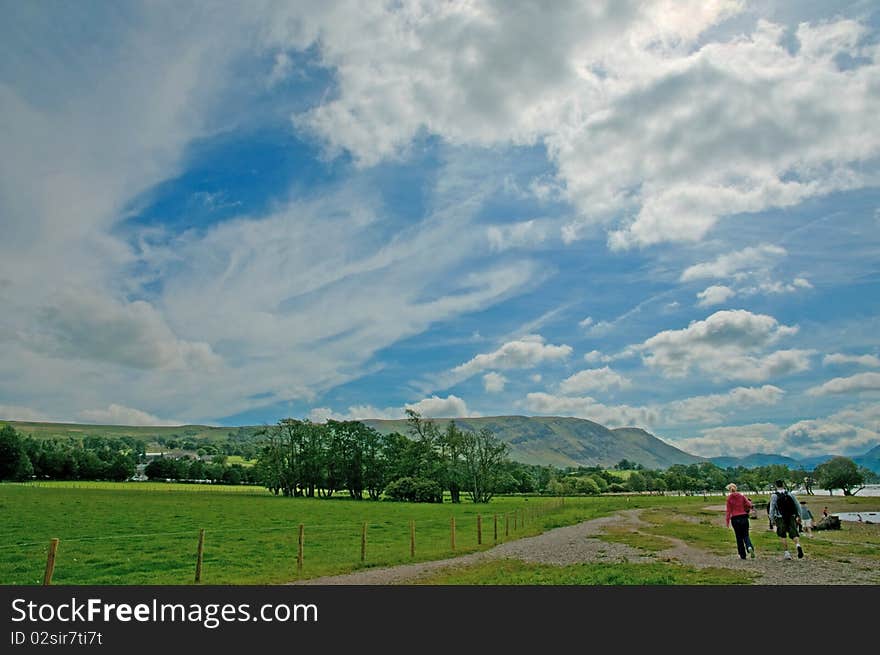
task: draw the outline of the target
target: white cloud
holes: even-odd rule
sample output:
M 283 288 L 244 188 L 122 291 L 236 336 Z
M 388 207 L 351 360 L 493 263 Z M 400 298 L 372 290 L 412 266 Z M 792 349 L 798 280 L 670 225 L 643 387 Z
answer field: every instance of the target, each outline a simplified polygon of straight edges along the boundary
M 584 355 L 583 359 L 588 363 L 593 363 L 606 362 L 611 361 L 611 357 L 604 355 L 601 351 L 597 350 L 592 350 Z
M 869 367 L 880 367 L 880 357 L 868 354 L 862 355 L 849 355 L 837 353 L 826 355 L 823 359 L 823 364 L 827 366 L 832 365 L 854 364 Z
M 546 224 L 535 220 L 529 220 L 508 225 L 494 225 L 487 228 L 487 236 L 491 250 L 498 252 L 510 249 L 537 245 L 545 241 L 548 235 L 548 229 Z
M 445 398 L 441 398 L 437 396 L 433 396 L 421 400 L 415 403 L 407 404 L 405 407 L 416 411 L 426 418 L 459 418 L 479 416 L 469 410 L 464 400 L 454 395 L 450 395 Z
M 721 279 L 732 278 L 742 274 L 751 274 L 757 269 L 766 269 L 777 259 L 783 257 L 787 254 L 784 248 L 768 244 L 763 244 L 759 246 L 749 247 L 739 251 L 721 255 L 712 261 L 696 264 L 689 267 L 681 274 L 680 281 L 687 282 L 703 279 Z
M 527 394 L 524 404 L 527 409 L 538 414 L 561 416 L 570 416 L 587 419 L 611 427 L 633 426 L 640 427 L 649 427 L 657 422 L 657 415 L 652 409 L 645 407 L 634 407 L 626 405 L 605 405 L 596 401 L 590 397 L 558 396 L 542 392 L 536 392 Z
M 831 422 L 851 424 L 868 429 L 874 432 L 880 433 L 880 404 L 876 403 L 865 403 L 863 404 L 847 406 L 835 412 L 827 417 L 827 420 Z
M 515 340 L 507 342 L 494 351 L 477 355 L 470 360 L 437 377 L 433 383 L 436 388 L 448 388 L 484 371 L 493 370 L 529 369 L 547 363 L 557 362 L 568 358 L 572 352 L 572 348 L 566 344 L 560 345 L 547 344 L 541 335 L 528 335 Z
M 649 367 L 659 369 L 666 377 L 683 377 L 695 368 L 719 379 L 758 381 L 809 369 L 810 350 L 780 350 L 767 354 L 762 352 L 781 339 L 793 335 L 798 331 L 797 327 L 781 325 L 771 316 L 751 313 L 745 310 L 726 310 L 717 312 L 703 320 L 692 322 L 686 329 L 662 331 L 639 345 L 630 347 L 627 351 L 641 353 L 644 361 Z
M 780 427 L 770 423 L 756 423 L 737 426 L 725 426 L 701 430 L 701 437 L 675 439 L 672 443 L 687 452 L 705 457 L 728 456 L 741 457 L 756 453 L 768 453 L 779 452 L 781 446 Z
M 285 52 L 277 52 L 274 59 L 274 64 L 266 82 L 268 87 L 273 87 L 279 84 L 290 75 L 293 67 L 293 62 L 289 55 Z
M 530 376 L 530 380 L 533 382 L 537 383 L 541 382 L 543 378 L 541 374 L 537 373 Z
M 181 340 L 174 335 L 157 310 L 149 303 L 142 301 L 122 303 L 84 289 L 63 289 L 41 312 L 42 323 L 25 340 L 32 348 L 59 357 L 92 359 L 137 368 L 191 369 L 214 371 L 223 363 L 207 343 Z
M 340 421 L 375 419 L 385 419 L 390 420 L 404 418 L 405 414 L 403 408 L 392 408 L 378 409 L 370 405 L 357 405 L 355 406 L 350 406 L 346 412 L 342 413 L 335 412 L 331 408 L 325 407 L 314 408 L 309 411 L 308 418 L 312 423 L 323 423 L 330 419 Z
M 623 389 L 631 386 L 631 381 L 625 377 L 606 366 L 602 368 L 583 370 L 567 378 L 560 383 L 559 390 L 565 394 L 574 394 L 596 390 L 607 391 L 612 387 Z
M 594 321 L 593 318 L 589 316 L 578 322 L 580 323 L 577 324 L 582 328 L 587 328 L 593 325 Z
M 783 431 L 783 444 L 791 453 L 804 455 L 813 454 L 861 454 L 880 442 L 880 434 L 874 431 L 844 423 L 840 423 L 828 420 L 804 420 L 791 425 Z
M 498 393 L 504 390 L 504 388 L 508 380 L 502 375 L 494 372 L 490 372 L 483 376 L 483 380 L 484 390 L 488 393 Z
M 723 411 L 732 408 L 742 409 L 750 406 L 763 405 L 775 405 L 781 400 L 785 392 L 781 389 L 772 385 L 764 385 L 760 387 L 737 387 L 723 394 L 713 394 L 688 398 L 670 402 L 662 407 L 663 414 L 666 424 L 684 424 L 721 422 L 729 412 Z
M 111 403 L 106 409 L 100 409 L 84 410 L 79 413 L 79 417 L 85 422 L 107 425 L 154 426 L 180 426 L 182 422 L 165 420 L 140 410 Z
M 835 394 L 855 393 L 869 391 L 880 391 L 880 373 L 868 372 L 858 374 L 848 377 L 841 377 L 835 378 L 826 382 L 821 385 L 813 387 L 807 390 L 807 395 L 816 396 Z
M 378 5 L 367 11 L 342 5 L 321 10 L 330 15 L 298 23 L 295 39 L 320 37 L 322 61 L 337 72 L 338 95 L 294 120 L 321 136 L 332 151 L 347 149 L 362 166 L 405 155 L 412 138 L 423 130 L 456 144 L 544 144 L 558 171 L 559 187 L 582 214 L 563 230 L 568 240 L 578 237 L 580 224 L 613 222 L 615 216 L 631 217 L 610 238 L 613 247 L 642 246 L 669 240 L 700 240 L 720 216 L 792 205 L 815 195 L 872 184 L 857 164 L 876 156 L 880 147 L 870 117 L 877 114 L 879 94 L 871 83 L 878 69 L 877 46 L 862 40 L 866 28 L 851 19 L 799 25 L 794 35 L 799 47 L 788 51 L 783 43 L 785 27 L 763 21 L 721 41 L 706 31 L 745 9 L 744 2 L 634 3 L 613 2 L 512 8 L 492 2 Z M 835 59 L 842 53 L 862 60 L 859 67 L 842 70 Z
M 807 289 L 812 289 L 813 285 L 806 279 L 802 277 L 798 277 L 788 284 L 777 280 L 765 280 L 754 286 L 741 288 L 741 292 L 745 295 L 762 294 L 777 294 L 792 293 Z
M 712 285 L 696 295 L 699 299 L 698 306 L 705 307 L 724 303 L 730 298 L 736 295 L 736 292 L 726 286 L 720 285 Z

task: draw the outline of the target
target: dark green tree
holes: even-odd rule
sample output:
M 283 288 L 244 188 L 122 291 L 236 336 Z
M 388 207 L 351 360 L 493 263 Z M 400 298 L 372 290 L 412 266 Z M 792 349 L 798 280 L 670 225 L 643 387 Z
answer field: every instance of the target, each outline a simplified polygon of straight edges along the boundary
M 837 488 L 842 489 L 845 496 L 850 496 L 854 495 L 864 488 L 864 476 L 852 459 L 843 456 L 834 458 L 816 467 L 815 476 L 820 486 L 832 492 Z

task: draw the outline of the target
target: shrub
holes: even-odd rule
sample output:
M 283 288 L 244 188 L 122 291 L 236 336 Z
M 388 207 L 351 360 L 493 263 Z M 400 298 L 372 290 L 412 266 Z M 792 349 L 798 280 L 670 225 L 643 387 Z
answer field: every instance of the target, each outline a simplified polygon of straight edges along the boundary
M 385 496 L 392 500 L 398 501 L 421 502 L 442 502 L 442 490 L 439 484 L 435 481 L 426 478 L 408 477 L 403 477 L 389 483 L 386 487 L 384 492 Z

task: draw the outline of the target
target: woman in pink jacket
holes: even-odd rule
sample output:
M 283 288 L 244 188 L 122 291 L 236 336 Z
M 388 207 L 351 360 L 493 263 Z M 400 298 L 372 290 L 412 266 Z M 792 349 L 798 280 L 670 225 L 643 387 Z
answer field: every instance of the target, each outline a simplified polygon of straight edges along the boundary
M 726 486 L 729 493 L 726 504 L 726 527 L 732 526 L 736 537 L 737 550 L 741 559 L 746 559 L 747 553 L 754 559 L 755 551 L 749 536 L 749 514 L 753 503 L 746 497 L 737 491 L 737 487 L 733 482 Z

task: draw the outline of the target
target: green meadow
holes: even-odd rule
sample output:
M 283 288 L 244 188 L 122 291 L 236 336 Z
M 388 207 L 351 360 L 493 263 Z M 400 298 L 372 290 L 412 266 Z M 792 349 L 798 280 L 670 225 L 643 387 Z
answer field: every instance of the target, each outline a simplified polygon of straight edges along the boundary
M 678 539 L 709 554 L 733 554 L 733 538 L 717 508 L 723 497 L 613 496 L 568 498 L 497 497 L 487 505 L 442 503 L 438 505 L 361 501 L 346 498 L 316 499 L 276 497 L 259 487 L 161 483 L 49 482 L 0 485 L 0 584 L 36 585 L 42 582 L 50 539 L 60 538 L 52 584 L 193 584 L 199 531 L 205 529 L 202 584 L 274 584 L 409 562 L 442 559 L 491 547 L 497 542 L 515 539 L 627 509 L 642 509 L 638 528 L 611 525 L 599 539 L 628 544 L 648 554 L 663 551 Z M 662 559 L 652 563 L 582 564 L 560 567 L 500 559 L 441 572 L 420 582 L 431 584 L 745 584 L 753 581 L 749 573 L 709 568 L 697 569 Z M 849 526 L 841 532 L 826 532 L 809 543 L 810 556 L 833 562 L 880 562 L 880 535 L 874 526 Z M 875 507 L 876 498 L 816 499 L 837 512 Z M 777 539 L 759 518 L 751 534 L 759 553 L 777 551 Z M 298 526 L 304 525 L 303 564 L 301 572 L 297 568 Z M 367 524 L 365 558 L 361 562 L 361 539 L 363 524 Z M 410 555 L 410 523 L 415 525 L 415 556 Z M 456 523 L 454 551 L 451 542 L 451 518 Z M 478 543 L 477 516 L 482 523 L 482 543 Z
M 613 513 L 617 509 L 669 504 L 674 499 L 609 497 L 566 499 L 499 497 L 487 505 L 445 503 L 436 505 L 332 499 L 278 498 L 260 488 L 153 483 L 57 482 L 53 483 L 0 485 L 0 515 L 4 527 L 0 541 L 0 584 L 40 584 L 44 572 L 49 539 L 60 538 L 53 584 L 193 584 L 199 529 L 206 529 L 201 583 L 209 584 L 265 584 L 343 573 L 368 567 L 444 558 L 493 546 L 497 516 L 498 542 Z M 297 572 L 298 524 L 304 524 L 303 569 Z M 362 523 L 367 523 L 366 558 L 361 562 Z M 410 521 L 415 524 L 415 558 L 410 557 Z M 451 549 L 451 517 L 456 521 L 456 549 Z M 482 517 L 482 544 L 477 543 L 477 515 Z

